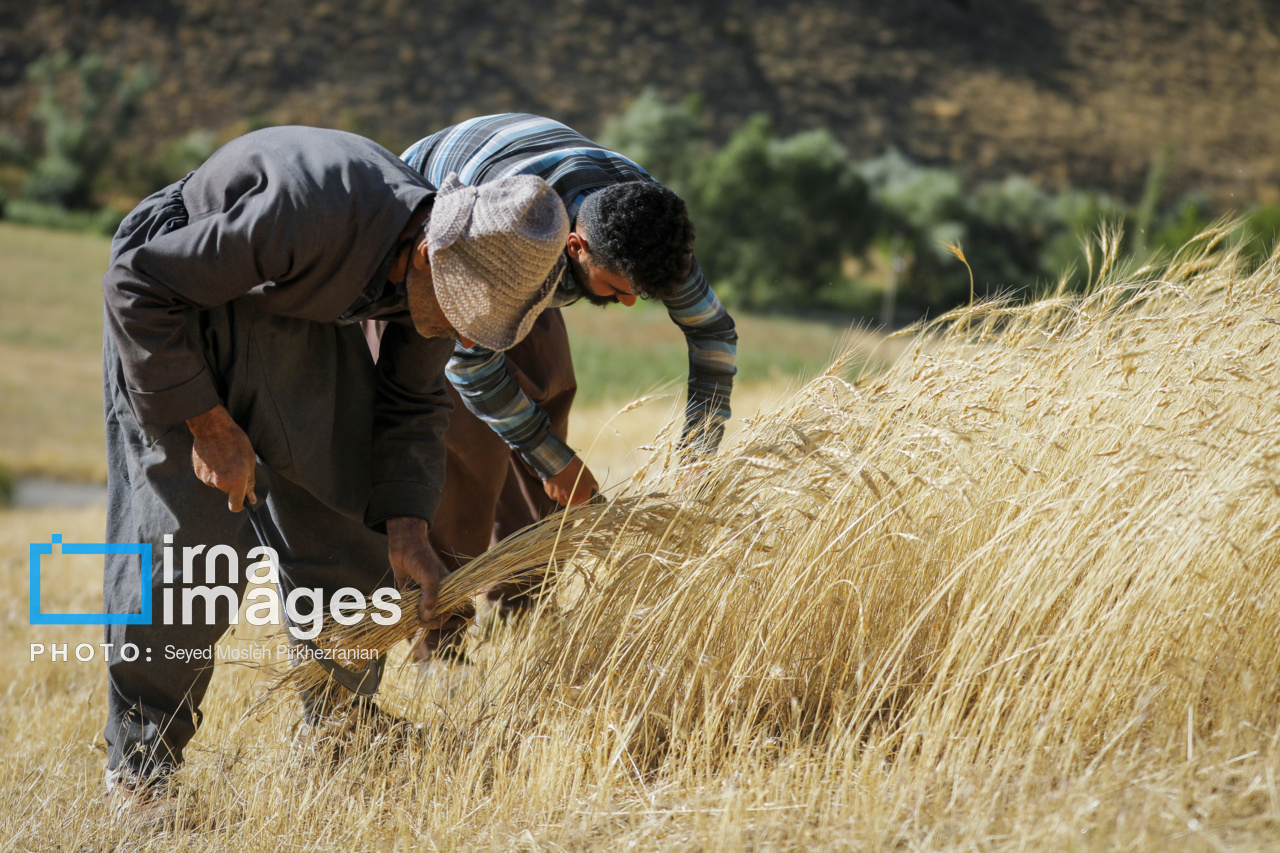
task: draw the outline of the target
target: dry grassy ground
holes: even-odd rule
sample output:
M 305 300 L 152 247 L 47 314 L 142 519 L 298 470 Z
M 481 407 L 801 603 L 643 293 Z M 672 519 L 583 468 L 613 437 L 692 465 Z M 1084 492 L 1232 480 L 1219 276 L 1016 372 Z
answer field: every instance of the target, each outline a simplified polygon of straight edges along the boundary
M 395 755 L 373 749 L 326 770 L 288 741 L 296 709 L 286 700 L 244 716 L 266 682 L 262 672 L 224 665 L 206 704 L 207 718 L 182 777 L 195 829 L 160 838 L 130 838 L 97 806 L 103 690 L 100 666 L 26 662 L 28 641 L 92 641 L 94 631 L 25 626 L 25 543 L 55 532 L 90 538 L 101 516 L 8 514 L 0 541 L 10 610 L 0 668 L 10 696 L 0 709 L 0 835 L 7 849 L 300 850 L 1271 850 L 1280 846 L 1280 376 L 1274 343 L 1280 319 L 1280 258 L 1251 275 L 1191 253 L 1171 269 L 1108 275 L 1091 296 L 959 313 L 931 347 L 912 351 L 885 374 L 849 384 L 837 366 L 755 418 L 698 478 L 681 477 L 665 439 L 607 507 L 578 511 L 564 529 L 542 528 L 487 558 L 489 570 L 554 563 L 559 571 L 551 607 L 525 624 L 479 628 L 469 641 L 472 665 L 393 669 L 384 685 L 385 705 L 423 722 L 430 745 Z M 91 601 L 98 580 L 88 564 L 61 585 L 63 595 Z
M 103 238 L 13 226 L 0 223 L 0 372 L 0 462 L 22 473 L 37 473 L 78 480 L 105 480 L 101 379 L 102 275 L 107 261 L 110 242 Z

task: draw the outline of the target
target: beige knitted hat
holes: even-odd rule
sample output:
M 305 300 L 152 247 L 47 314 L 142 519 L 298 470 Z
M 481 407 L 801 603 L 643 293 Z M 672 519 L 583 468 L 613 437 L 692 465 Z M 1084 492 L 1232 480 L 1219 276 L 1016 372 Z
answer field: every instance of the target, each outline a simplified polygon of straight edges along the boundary
M 473 187 L 461 184 L 455 173 L 448 176 L 438 190 L 426 231 L 435 295 L 446 318 L 460 334 L 492 350 L 507 350 L 523 339 L 549 301 L 562 272 L 569 224 L 562 202 L 543 179 L 532 175 L 517 175 Z

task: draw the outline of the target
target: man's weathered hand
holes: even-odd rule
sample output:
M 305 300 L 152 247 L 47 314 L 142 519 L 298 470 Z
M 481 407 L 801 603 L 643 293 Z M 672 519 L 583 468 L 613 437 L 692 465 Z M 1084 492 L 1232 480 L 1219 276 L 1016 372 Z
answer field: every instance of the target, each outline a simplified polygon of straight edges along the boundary
M 421 588 L 418 617 L 423 626 L 429 629 L 438 628 L 445 622 L 449 615 L 433 616 L 439 584 L 448 571 L 428 539 L 429 527 L 425 520 L 412 517 L 398 517 L 387 520 L 390 562 L 397 584 L 401 590 L 415 584 Z
M 706 483 L 710 472 L 710 465 L 708 460 L 704 458 L 686 461 L 679 472 L 676 484 L 675 494 L 678 499 L 684 501 L 691 500 L 697 497 Z
M 588 501 L 598 490 L 598 484 L 592 473 L 576 455 L 565 469 L 544 482 L 544 489 L 547 495 L 562 506 L 574 506 Z
M 246 498 L 252 505 L 258 502 L 254 491 L 256 456 L 249 438 L 231 417 L 225 407 L 220 405 L 205 413 L 185 421 L 193 436 L 192 463 L 195 475 L 203 482 L 228 494 L 228 508 L 233 512 L 241 512 Z

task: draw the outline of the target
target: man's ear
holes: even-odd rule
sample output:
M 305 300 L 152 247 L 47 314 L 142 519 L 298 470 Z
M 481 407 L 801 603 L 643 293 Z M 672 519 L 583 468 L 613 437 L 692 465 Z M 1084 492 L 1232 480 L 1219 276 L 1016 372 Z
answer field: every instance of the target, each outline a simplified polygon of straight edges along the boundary
M 424 270 L 430 268 L 430 257 L 427 237 L 424 235 L 414 246 L 409 254 L 414 268 L 418 270 Z
M 581 256 L 589 251 L 588 243 L 584 237 L 576 231 L 571 231 L 568 236 L 566 247 L 569 256 L 576 260 L 581 260 Z

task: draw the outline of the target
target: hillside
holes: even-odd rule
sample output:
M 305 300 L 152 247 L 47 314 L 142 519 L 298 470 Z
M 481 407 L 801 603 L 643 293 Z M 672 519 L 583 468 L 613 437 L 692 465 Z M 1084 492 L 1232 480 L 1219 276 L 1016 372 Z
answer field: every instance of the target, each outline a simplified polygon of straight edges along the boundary
M 1273 0 L 1133 0 L 1122 5 L 1086 0 L 908 0 L 887 5 L 869 0 L 626 3 L 618 0 L 493 0 L 481 6 L 456 0 L 414 5 L 403 0 L 250 3 L 246 0 L 65 0 L 0 6 L 0 130 L 30 136 L 32 96 L 24 71 L 31 60 L 52 49 L 101 52 L 124 64 L 148 60 L 160 76 L 128 144 L 143 152 L 194 129 L 208 128 L 227 138 L 257 123 L 301 122 L 356 129 L 396 149 L 449 122 L 490 111 L 525 110 L 551 115 L 592 134 L 646 85 L 671 98 L 702 92 L 714 127 L 722 134 L 752 112 L 767 111 L 783 131 L 829 125 L 858 157 L 876 155 L 892 144 L 921 161 L 962 165 L 976 178 L 1026 171 L 1050 187 L 1067 183 L 1103 187 L 1135 202 L 1152 157 L 1167 141 L 1175 144 L 1166 194 L 1201 188 L 1223 207 L 1280 200 L 1280 163 L 1271 141 L 1280 138 L 1280 5 Z

